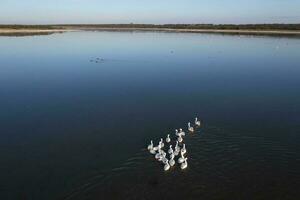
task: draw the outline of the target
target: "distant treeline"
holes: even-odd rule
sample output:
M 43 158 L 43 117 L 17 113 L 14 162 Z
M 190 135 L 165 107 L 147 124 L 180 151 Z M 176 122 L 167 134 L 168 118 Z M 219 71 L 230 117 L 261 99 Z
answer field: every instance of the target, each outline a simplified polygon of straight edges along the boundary
M 19 33 L 1 33 L 0 31 L 0 36 L 14 37 L 18 37 L 31 36 L 35 36 L 48 35 L 55 34 L 52 32 L 39 32 L 33 33 L 35 32 L 29 33 L 31 32 L 27 33 L 25 32 L 21 33 L 23 32 Z
M 0 28 L 7 29 L 56 29 L 57 27 L 58 26 L 50 25 L 0 25 Z
M 63 25 L 60 27 L 68 27 L 73 26 L 71 27 L 102 28 L 158 28 L 179 29 L 215 29 L 236 30 L 300 30 L 300 24 L 164 24 L 160 25 L 156 24 L 88 24 L 90 25 L 84 24 L 75 24 L 73 25 Z
M 235 30 L 300 30 L 300 24 L 160 24 L 162 25 L 156 24 L 136 24 L 130 23 L 132 24 L 82 24 L 48 25 L 0 25 L 0 28 L 19 29 L 46 29 L 69 28 L 73 27 L 82 28 L 157 28 L 180 29 L 212 29 Z

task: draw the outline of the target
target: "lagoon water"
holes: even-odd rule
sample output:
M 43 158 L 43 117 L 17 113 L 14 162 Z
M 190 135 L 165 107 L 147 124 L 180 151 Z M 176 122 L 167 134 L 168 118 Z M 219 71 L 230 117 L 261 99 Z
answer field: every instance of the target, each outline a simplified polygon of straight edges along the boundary
M 45 200 L 119 199 L 300 199 L 300 39 L 292 38 L 181 33 L 143 32 L 73 32 L 41 36 L 13 37 L 0 37 L 0 199 Z M 196 116 L 203 120 L 203 127 L 185 138 L 188 154 L 188 168 L 184 172 L 177 166 L 167 172 L 145 149 L 152 138 L 156 143 L 168 133 L 173 136 L 175 128 L 185 127 Z

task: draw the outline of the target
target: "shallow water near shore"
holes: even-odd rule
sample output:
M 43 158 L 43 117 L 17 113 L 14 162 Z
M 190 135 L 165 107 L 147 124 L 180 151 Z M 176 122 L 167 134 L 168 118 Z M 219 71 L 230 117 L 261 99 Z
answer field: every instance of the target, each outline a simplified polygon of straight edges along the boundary
M 300 171 L 300 59 L 300 39 L 290 38 L 251 36 L 237 36 L 206 34 L 143 32 L 76 32 L 28 37 L 0 37 L 0 177 L 0 199 L 30 199 L 34 200 L 124 199 L 222 199 L 299 199 Z M 151 139 L 158 143 L 159 139 L 169 134 L 174 137 L 174 129 L 187 126 L 198 115 L 204 125 L 193 134 L 185 137 L 188 154 L 188 168 L 182 171 L 178 165 L 166 173 L 163 168 L 146 149 Z

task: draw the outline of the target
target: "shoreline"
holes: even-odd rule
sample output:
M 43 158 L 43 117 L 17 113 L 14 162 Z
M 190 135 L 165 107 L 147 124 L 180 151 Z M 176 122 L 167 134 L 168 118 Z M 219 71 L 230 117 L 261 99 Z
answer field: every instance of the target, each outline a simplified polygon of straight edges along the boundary
M 45 33 L 61 33 L 65 32 L 84 31 L 144 31 L 167 32 L 173 32 L 194 33 L 214 33 L 223 34 L 258 35 L 269 35 L 296 36 L 300 36 L 300 31 L 286 30 L 254 30 L 222 29 L 185 29 L 163 28 L 123 28 L 107 27 L 109 28 L 101 27 L 79 27 L 73 26 L 75 27 L 69 26 L 71 27 L 65 27 L 61 29 L 57 28 L 58 29 L 16 29 L 0 28 L 0 34 L 18 34 L 22 33 L 27 34 L 34 33 L 32 34 Z
M 74 31 L 76 30 L 66 29 L 14 29 L 0 28 L 0 34 L 2 33 L 6 34 L 11 33 L 47 33 L 64 32 Z
M 106 28 L 102 27 L 92 28 L 86 28 L 82 27 L 77 29 L 78 30 L 91 31 L 152 31 L 173 32 L 179 32 L 200 33 L 213 33 L 234 34 L 239 34 L 260 35 L 289 35 L 300 36 L 300 31 L 284 30 L 242 30 L 214 29 L 182 29 L 162 28 Z

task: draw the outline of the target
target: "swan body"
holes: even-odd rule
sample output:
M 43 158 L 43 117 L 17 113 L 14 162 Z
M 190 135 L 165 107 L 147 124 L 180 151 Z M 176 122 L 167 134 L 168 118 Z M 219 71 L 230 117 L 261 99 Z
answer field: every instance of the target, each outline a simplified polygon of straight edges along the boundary
M 155 155 L 155 159 L 159 159 L 161 156 L 161 154 L 160 153 L 156 153 Z
M 155 154 L 155 158 L 158 159 L 160 159 L 162 155 L 161 152 L 160 148 L 158 151 L 159 152 Z
M 181 134 L 178 138 L 178 142 L 182 143 L 181 142 L 183 141 L 183 137 L 182 139 Z
M 174 159 L 175 155 L 173 153 L 172 155 L 171 153 L 169 162 L 170 166 L 174 166 L 175 164 L 175 160 Z
M 190 132 L 194 132 L 194 128 L 193 127 L 189 127 L 188 129 Z
M 187 168 L 188 164 L 187 163 L 187 158 L 185 158 L 183 163 L 181 165 L 181 169 L 183 169 Z
M 174 154 L 175 156 L 179 156 L 178 155 L 180 151 L 180 147 L 178 145 L 178 141 L 176 141 L 176 144 Z
M 156 151 L 152 148 L 150 151 L 151 154 L 156 154 Z
M 150 145 L 149 143 L 148 147 L 149 152 L 152 148 L 153 150 L 153 141 L 151 140 Z
M 175 129 L 175 135 L 178 136 L 178 131 L 179 130 Z
M 171 142 L 170 135 L 168 133 L 166 140 L 167 143 L 170 143 Z
M 163 148 L 164 146 L 163 140 L 162 137 L 159 143 L 160 148 Z
M 175 150 L 174 153 L 175 156 L 178 156 L 180 151 L 179 150 Z
M 155 156 L 156 159 L 160 159 L 161 155 L 160 153 L 156 153 Z
M 202 123 L 198 120 L 197 116 L 195 119 L 195 124 L 196 126 L 200 126 L 201 124 Z
M 194 132 L 194 128 L 192 127 L 191 126 L 189 121 L 188 126 L 188 131 L 193 132 Z
M 181 155 L 178 160 L 178 162 L 179 164 L 184 162 L 185 159 L 182 153 L 181 154 Z
M 169 163 L 171 167 L 175 165 L 175 160 L 174 159 L 170 159 L 169 162 Z
M 170 154 L 174 153 L 173 152 L 172 145 L 170 145 L 168 152 Z
M 170 165 L 169 165 L 168 161 L 167 161 L 164 166 L 164 171 L 168 171 L 170 169 Z

